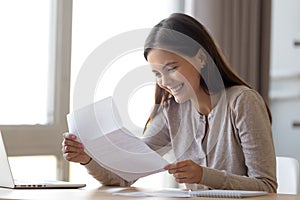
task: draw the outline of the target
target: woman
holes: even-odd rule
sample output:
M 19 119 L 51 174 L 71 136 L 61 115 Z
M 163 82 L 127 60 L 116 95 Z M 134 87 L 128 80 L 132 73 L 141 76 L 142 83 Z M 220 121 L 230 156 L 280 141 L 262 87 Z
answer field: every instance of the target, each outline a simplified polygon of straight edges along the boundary
M 271 127 L 271 115 L 267 106 L 260 95 L 250 87 L 235 74 L 231 70 L 210 35 L 200 23 L 190 16 L 175 13 L 155 26 L 150 33 L 145 43 L 144 56 L 151 66 L 152 70 L 156 77 L 155 106 L 145 126 L 143 140 L 153 149 L 162 155 L 172 149 L 177 161 L 164 167 L 173 175 L 178 183 L 185 183 L 188 189 L 211 188 L 215 189 L 258 190 L 276 192 L 277 187 L 276 176 L 276 162 Z M 104 185 L 127 185 L 131 184 L 101 167 L 84 153 L 82 145 L 75 141 L 75 136 L 71 134 L 65 134 L 63 145 L 64 156 L 67 160 L 84 164 L 90 173 Z

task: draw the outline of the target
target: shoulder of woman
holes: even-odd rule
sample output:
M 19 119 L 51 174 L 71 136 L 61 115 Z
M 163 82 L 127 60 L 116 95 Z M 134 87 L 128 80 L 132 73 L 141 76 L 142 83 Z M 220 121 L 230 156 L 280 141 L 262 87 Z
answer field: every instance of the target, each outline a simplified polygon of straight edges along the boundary
M 227 96 L 238 95 L 243 92 L 246 91 L 254 90 L 246 86 L 242 85 L 235 85 L 237 86 L 233 86 L 226 88 L 226 92 Z
M 236 104 L 236 103 L 241 101 L 250 102 L 264 102 L 261 96 L 257 91 L 246 86 L 241 85 L 239 86 L 233 86 L 226 89 L 226 97 L 230 104 Z

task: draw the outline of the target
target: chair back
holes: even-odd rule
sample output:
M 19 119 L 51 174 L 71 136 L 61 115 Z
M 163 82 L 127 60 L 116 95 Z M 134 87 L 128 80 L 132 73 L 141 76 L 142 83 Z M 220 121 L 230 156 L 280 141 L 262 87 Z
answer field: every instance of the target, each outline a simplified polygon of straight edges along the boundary
M 278 156 L 276 157 L 277 167 L 277 178 L 278 186 L 277 193 L 286 194 L 299 194 L 299 162 L 295 158 Z

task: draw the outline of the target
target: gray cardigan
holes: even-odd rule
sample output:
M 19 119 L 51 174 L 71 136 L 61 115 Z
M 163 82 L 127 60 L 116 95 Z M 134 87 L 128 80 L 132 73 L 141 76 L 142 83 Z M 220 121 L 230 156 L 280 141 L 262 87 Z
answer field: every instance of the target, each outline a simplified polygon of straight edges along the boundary
M 269 192 L 276 192 L 277 187 L 276 174 L 276 159 L 273 142 L 271 126 L 264 101 L 257 92 L 244 86 L 234 86 L 227 89 L 220 95 L 214 107 L 207 117 L 200 115 L 190 101 L 180 104 L 177 103 L 173 100 L 168 101 L 159 111 L 146 130 L 143 140 L 154 150 L 163 155 L 171 149 L 173 150 L 176 160 L 185 160 L 189 159 L 203 166 L 203 174 L 202 179 L 199 184 L 186 184 L 187 188 L 194 189 L 210 188 L 215 189 L 256 190 L 261 190 Z M 92 160 L 86 167 L 91 175 L 105 185 L 131 185 L 116 175 L 106 170 Z M 208 133 L 205 134 L 206 123 L 208 123 Z

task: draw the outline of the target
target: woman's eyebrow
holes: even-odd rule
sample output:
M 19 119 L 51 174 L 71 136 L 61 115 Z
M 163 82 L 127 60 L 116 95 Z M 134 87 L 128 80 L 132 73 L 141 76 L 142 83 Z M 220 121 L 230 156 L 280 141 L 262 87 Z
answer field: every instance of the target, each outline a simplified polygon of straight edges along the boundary
M 162 69 L 164 70 L 167 66 L 179 63 L 176 61 L 171 61 L 173 62 L 169 62 L 165 64 L 164 64 Z M 156 70 L 152 70 L 152 72 L 158 72 Z
M 179 63 L 176 61 L 171 61 L 173 62 L 169 62 L 164 65 L 163 68 L 164 70 L 167 66 Z

